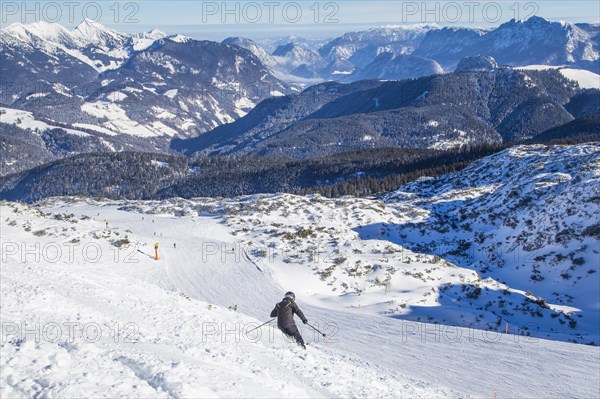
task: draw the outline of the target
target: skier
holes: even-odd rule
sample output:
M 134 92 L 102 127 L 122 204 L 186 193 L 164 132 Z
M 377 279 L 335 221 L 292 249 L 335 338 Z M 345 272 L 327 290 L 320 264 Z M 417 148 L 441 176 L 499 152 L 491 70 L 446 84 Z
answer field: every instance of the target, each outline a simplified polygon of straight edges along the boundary
M 277 303 L 270 315 L 272 317 L 277 317 L 277 324 L 279 329 L 288 336 L 293 337 L 302 348 L 306 349 L 303 339 L 294 321 L 294 314 L 298 315 L 304 324 L 308 322 L 306 318 L 295 302 L 295 294 L 292 292 L 287 292 L 281 302 Z

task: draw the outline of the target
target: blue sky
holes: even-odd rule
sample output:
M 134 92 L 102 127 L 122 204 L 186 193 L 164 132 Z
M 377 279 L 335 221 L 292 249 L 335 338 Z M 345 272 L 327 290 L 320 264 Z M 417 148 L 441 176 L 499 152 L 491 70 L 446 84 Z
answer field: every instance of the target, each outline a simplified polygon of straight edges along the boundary
M 138 32 L 156 27 L 168 33 L 183 33 L 196 38 L 217 40 L 234 35 L 253 37 L 264 37 L 290 34 L 312 38 L 335 36 L 347 31 L 389 24 L 399 25 L 410 23 L 436 23 L 443 26 L 448 25 L 478 27 L 494 26 L 514 18 L 521 19 L 536 15 L 553 20 L 563 20 L 577 22 L 600 22 L 600 2 L 593 0 L 560 1 L 556 0 L 528 1 L 400 1 L 396 0 L 332 1 L 287 1 L 273 0 L 241 1 L 122 1 L 110 0 L 98 1 L 2 1 L 2 27 L 14 22 L 32 22 L 39 19 L 60 23 L 70 28 L 76 26 L 85 16 L 110 27 L 129 32 Z

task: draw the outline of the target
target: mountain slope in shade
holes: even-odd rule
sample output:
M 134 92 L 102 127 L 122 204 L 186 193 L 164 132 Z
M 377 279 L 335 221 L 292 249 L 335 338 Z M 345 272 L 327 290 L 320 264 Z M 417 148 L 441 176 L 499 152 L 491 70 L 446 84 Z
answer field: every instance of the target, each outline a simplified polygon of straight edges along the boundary
M 486 143 L 518 141 L 532 137 L 548 129 L 571 121 L 574 117 L 563 107 L 579 90 L 575 83 L 566 79 L 557 71 L 516 71 L 510 68 L 498 68 L 489 71 L 467 72 L 426 77 L 410 81 L 388 82 L 370 82 L 370 88 L 360 82 L 346 86 L 351 90 L 342 96 L 339 84 L 336 96 L 328 96 L 327 86 L 292 97 L 281 99 L 280 104 L 286 111 L 282 114 L 279 107 L 271 108 L 272 102 L 260 104 L 247 116 L 234 123 L 220 127 L 194 139 L 173 142 L 173 148 L 188 153 L 245 154 L 302 158 L 332 154 L 356 149 L 389 147 L 412 148 L 449 148 L 467 144 L 474 145 Z
M 564 143 L 588 141 L 591 142 L 596 141 L 596 142 L 600 141 L 600 113 L 595 113 L 597 114 L 582 116 L 566 124 L 548 130 L 530 139 L 531 142 L 540 143 Z

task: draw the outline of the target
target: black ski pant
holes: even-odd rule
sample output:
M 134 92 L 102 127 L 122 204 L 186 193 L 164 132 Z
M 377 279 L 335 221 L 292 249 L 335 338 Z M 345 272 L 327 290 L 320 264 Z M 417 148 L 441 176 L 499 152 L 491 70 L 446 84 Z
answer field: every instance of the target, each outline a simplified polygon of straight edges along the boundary
M 283 333 L 295 339 L 298 344 L 302 346 L 304 346 L 304 341 L 296 325 L 294 324 L 280 328 Z

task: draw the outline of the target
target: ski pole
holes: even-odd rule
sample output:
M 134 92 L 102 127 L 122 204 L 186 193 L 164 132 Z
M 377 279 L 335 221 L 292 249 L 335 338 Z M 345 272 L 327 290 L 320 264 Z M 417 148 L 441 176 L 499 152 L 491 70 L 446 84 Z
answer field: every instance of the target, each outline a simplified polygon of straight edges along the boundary
M 276 319 L 274 318 L 270 320 L 246 332 L 247 333 L 249 333 L 261 327 L 270 323 Z
M 310 324 L 307 323 L 308 327 L 309 326 L 319 333 L 324 337 L 326 337 L 326 335 L 327 334 L 323 333 L 316 328 Z

